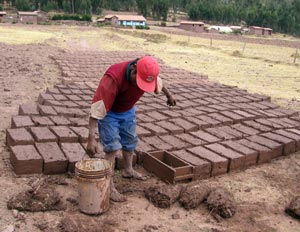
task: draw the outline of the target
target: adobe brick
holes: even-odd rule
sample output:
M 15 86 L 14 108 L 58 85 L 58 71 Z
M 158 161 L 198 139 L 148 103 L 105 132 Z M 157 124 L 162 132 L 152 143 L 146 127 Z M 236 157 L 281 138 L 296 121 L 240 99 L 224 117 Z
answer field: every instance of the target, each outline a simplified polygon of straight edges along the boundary
M 151 132 L 148 130 L 138 125 L 136 127 L 136 131 L 139 137 L 151 136 Z
M 38 151 L 42 157 L 44 161 L 43 173 L 46 174 L 55 174 L 64 173 L 67 171 L 68 161 L 61 150 L 56 142 L 48 142 L 44 143 L 36 143 L 36 147 Z
M 256 151 L 258 151 L 258 156 L 257 163 L 259 164 L 263 163 L 270 162 L 272 157 L 272 150 L 268 148 L 257 143 L 253 142 L 249 140 L 243 139 L 239 140 L 236 141 L 236 142 Z
M 269 101 L 262 101 L 258 103 L 266 106 L 271 109 L 274 109 L 280 107 L 278 105 L 274 104 Z
M 49 94 L 60 94 L 60 93 L 59 89 L 54 87 L 55 88 L 47 88 L 46 93 Z
M 245 156 L 245 167 L 251 166 L 257 163 L 258 156 L 258 152 L 247 147 L 237 142 L 233 141 L 225 141 L 221 143 L 221 144 L 227 147 L 228 147 L 233 150 L 236 151 Z
M 211 176 L 211 172 L 212 164 L 206 160 L 200 158 L 190 153 L 185 150 L 177 150 L 179 151 L 174 151 L 171 153 L 180 158 L 193 166 L 193 172 L 194 176 L 193 180 L 197 180 L 209 178 Z
M 159 136 L 160 140 L 161 139 L 167 143 L 173 145 L 173 148 L 170 150 L 181 149 L 185 148 L 189 146 L 189 144 L 183 141 L 177 137 L 176 137 L 172 135 L 165 135 L 163 136 Z
M 267 119 L 256 119 L 255 121 L 264 125 L 268 126 L 272 128 L 278 129 L 282 129 L 283 127 L 282 125 L 275 123 Z
M 44 116 L 32 116 L 32 121 L 34 122 L 35 126 L 53 126 L 54 124 L 48 117 Z
M 205 147 L 224 157 L 228 159 L 229 159 L 229 171 L 239 170 L 244 168 L 245 162 L 245 156 L 231 149 L 225 147 L 218 143 L 213 143 L 215 144 L 205 145 Z
M 202 128 L 201 129 L 207 128 L 211 126 L 211 124 L 198 118 L 194 116 L 195 117 L 185 117 L 185 119 L 194 124 L 197 126 L 197 130 L 198 129 Z
M 199 119 L 204 121 L 208 123 L 209 125 L 214 126 L 222 124 L 217 120 L 205 115 L 200 115 L 202 116 L 197 116 L 198 119 L 199 117 Z
M 60 145 L 63 152 L 68 161 L 68 171 L 73 172 L 74 172 L 76 162 L 82 160 L 84 156 L 86 153 L 81 144 L 79 143 L 61 143 Z
M 68 100 L 68 98 L 62 94 L 54 94 L 52 95 L 55 100 L 59 101 L 63 101 Z
M 53 96 L 51 94 L 41 93 L 40 92 L 38 99 L 38 103 L 42 105 L 44 104 L 46 100 L 54 100 Z
M 207 106 L 201 106 L 194 108 L 200 111 L 202 111 L 208 113 L 212 113 L 217 112 L 217 110 L 209 107 Z
M 296 151 L 296 144 L 294 140 L 288 138 L 281 135 L 280 135 L 270 132 L 266 133 L 260 135 L 268 139 L 272 140 L 281 144 L 283 144 L 283 154 L 286 155 L 293 153 Z
M 31 133 L 33 136 L 36 142 L 57 142 L 57 137 L 46 127 L 31 127 L 30 129 Z
M 169 117 L 167 117 L 164 115 L 156 111 L 153 111 L 145 114 L 147 115 L 151 118 L 152 118 L 156 121 L 160 121 L 165 120 Z
M 196 137 L 190 134 L 184 133 L 178 135 L 174 135 L 179 138 L 189 144 L 191 145 L 189 146 L 197 146 L 207 144 L 207 141 L 204 141 L 199 138 Z
M 150 133 L 153 135 L 164 135 L 168 134 L 168 131 L 161 127 L 152 123 L 140 123 L 139 125 L 146 129 L 147 129 L 152 132 Z
M 73 108 L 79 108 L 79 104 L 78 106 L 77 102 L 66 100 L 68 101 L 60 101 L 62 107 Z
M 86 127 L 88 126 L 88 122 L 87 118 L 78 118 L 70 117 L 67 119 L 71 122 L 72 126 L 81 126 Z
M 294 126 L 295 127 L 296 127 L 300 126 L 300 123 L 298 121 L 294 120 L 293 120 L 290 118 L 281 118 L 280 120 L 284 122 Z
M 39 115 L 39 110 L 38 112 L 37 105 L 35 104 L 24 104 L 19 106 L 18 114 L 21 115 Z
M 75 134 L 79 137 L 79 141 L 80 143 L 84 143 L 87 142 L 88 138 L 89 130 L 85 127 L 70 127 L 71 130 L 75 132 Z
M 244 134 L 249 135 L 254 135 L 260 133 L 259 131 L 253 128 L 246 126 L 242 124 L 235 124 L 231 126 L 233 128 L 238 131 L 239 131 Z
M 273 132 L 275 132 L 275 133 L 286 137 L 292 139 L 296 142 L 296 151 L 299 151 L 300 149 L 300 135 L 298 134 L 296 134 L 290 131 L 284 130 L 278 130 Z
M 11 147 L 10 157 L 10 161 L 12 165 L 14 171 L 17 175 L 30 174 L 38 174 L 42 173 L 43 169 L 43 160 L 35 148 L 34 145 L 19 145 Z
M 210 113 L 212 114 L 208 114 L 208 116 L 215 119 L 220 122 L 220 125 L 229 125 L 233 124 L 233 120 L 218 113 Z
M 58 140 L 58 142 L 63 143 L 74 143 L 79 141 L 78 135 L 73 132 L 69 127 L 63 126 L 52 126 L 54 127 L 50 127 L 51 131 L 57 136 Z
M 293 128 L 291 129 L 287 129 L 287 131 L 300 135 L 300 130 L 296 129 L 297 128 Z
M 235 123 L 239 122 L 246 119 L 242 116 L 233 112 L 229 111 L 221 111 L 220 113 L 226 117 L 227 117 L 233 120 L 234 124 Z
M 63 125 L 67 126 L 72 124 L 66 117 L 60 116 L 50 116 L 49 118 L 53 121 L 56 126 L 60 126 Z
M 255 121 L 245 121 L 241 123 L 247 126 L 251 127 L 262 132 L 268 132 L 273 130 L 272 128 L 264 125 Z
M 15 129 L 7 129 L 6 132 L 6 142 L 8 146 L 25 145 L 34 144 L 34 140 L 30 133 L 24 128 L 19 128 Z
M 170 119 L 169 121 L 173 122 L 175 124 L 180 127 L 184 129 L 185 132 L 193 131 L 197 130 L 198 126 L 190 122 L 184 118 L 176 118 L 174 119 Z
M 281 108 L 277 108 L 276 111 L 281 113 L 285 115 L 286 116 L 290 117 L 293 116 L 297 116 L 299 113 L 296 111 L 289 109 Z
M 168 131 L 172 134 L 179 134 L 184 133 L 184 129 L 180 127 L 179 127 L 172 122 L 166 121 L 162 121 L 155 123 L 155 124 L 163 128 Z
M 282 128 L 286 129 L 288 128 L 292 128 L 295 126 L 291 124 L 286 122 L 280 118 L 269 118 L 268 120 L 277 124 L 281 125 L 282 127 Z
M 228 110 L 228 108 L 222 105 L 210 105 L 210 109 L 211 108 L 215 109 L 219 111 L 223 111 Z M 229 102 L 229 101 L 222 98 L 220 98 L 224 101 L 222 102 Z
M 192 148 L 188 149 L 189 153 L 190 152 L 196 156 L 208 161 L 212 163 L 211 176 L 213 176 L 220 175 L 226 173 L 228 169 L 229 160 L 207 149 L 201 146 L 199 146 Z
M 191 132 L 191 134 L 199 138 L 203 141 L 206 141 L 208 143 L 212 143 L 220 141 L 222 139 L 220 139 L 216 137 L 211 134 L 208 133 L 201 130 L 195 132 Z
M 72 101 L 81 101 L 82 99 L 77 95 L 66 95 L 67 98 Z
M 283 153 L 283 146 L 281 144 L 271 140 L 265 138 L 257 135 L 256 135 L 246 138 L 249 140 L 255 142 L 259 144 L 267 147 L 271 149 L 272 151 L 272 158 L 275 158 L 281 156 Z
M 90 101 L 89 102 L 85 101 L 76 101 L 76 104 L 81 108 L 89 108 L 90 109 L 91 104 L 89 103 Z
M 161 139 L 157 136 L 153 136 L 151 137 L 147 137 L 143 138 L 142 142 L 143 141 L 146 142 L 146 143 L 155 148 L 158 150 L 170 150 L 174 147 L 172 145 L 167 143 Z
M 60 101 L 54 100 L 45 100 L 43 104 L 43 105 L 54 106 L 62 106 L 62 103 Z
M 285 114 L 281 112 L 276 110 L 277 109 L 270 109 L 263 111 L 269 113 L 267 114 L 272 114 L 276 116 L 272 116 L 278 118 L 280 117 L 284 117 L 285 115 Z
M 244 134 L 238 131 L 231 127 L 227 126 L 223 126 L 218 128 L 223 131 L 224 131 L 224 132 L 232 135 L 235 139 L 240 138 L 241 138 L 245 135 Z
M 44 116 L 48 116 L 53 115 L 53 116 L 57 115 L 57 113 L 52 106 L 42 105 L 38 105 L 38 109 L 41 115 Z
M 28 116 L 13 116 L 12 119 L 11 124 L 11 128 L 29 127 L 35 126 L 34 125 L 34 124 L 30 117 Z
M 161 112 L 171 118 L 181 117 L 182 115 L 182 114 L 176 111 L 172 110 L 165 110 Z
M 241 115 L 244 119 L 245 120 L 250 120 L 258 118 L 254 115 L 241 110 L 233 110 L 234 113 Z
M 157 121 L 155 119 L 148 115 L 141 113 L 139 115 L 138 113 L 136 117 L 138 121 L 147 122 L 152 122 Z
M 195 116 L 203 114 L 205 114 L 205 112 L 197 110 L 198 109 L 192 108 L 188 108 L 184 110 L 184 114 L 186 117 L 191 116 Z
M 210 128 L 206 129 L 206 131 L 215 136 L 221 139 L 222 140 L 226 140 L 236 138 L 233 135 L 229 134 L 217 127 L 218 128 Z

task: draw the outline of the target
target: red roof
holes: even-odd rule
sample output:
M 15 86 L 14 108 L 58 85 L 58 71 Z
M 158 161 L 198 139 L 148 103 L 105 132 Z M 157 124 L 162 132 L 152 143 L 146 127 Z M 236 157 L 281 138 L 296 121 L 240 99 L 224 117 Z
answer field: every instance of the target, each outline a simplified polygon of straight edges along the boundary
M 110 19 L 114 17 L 118 18 L 118 20 L 127 21 L 146 21 L 146 20 L 143 16 L 139 15 L 109 15 L 105 16 L 105 19 Z

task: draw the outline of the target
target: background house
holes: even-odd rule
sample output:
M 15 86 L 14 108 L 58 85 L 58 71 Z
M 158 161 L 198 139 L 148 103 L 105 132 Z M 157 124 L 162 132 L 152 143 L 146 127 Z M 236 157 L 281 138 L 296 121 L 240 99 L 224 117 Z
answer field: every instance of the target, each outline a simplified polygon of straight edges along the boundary
M 7 14 L 5 11 L 0 11 L 0 22 L 4 22 Z
M 146 26 L 146 20 L 143 16 L 137 15 L 106 15 L 104 19 L 104 23 L 108 23 L 115 26 Z M 98 19 L 97 22 L 103 22 L 103 19 Z
M 24 12 L 20 11 L 17 13 L 18 17 L 18 22 L 21 23 L 35 23 L 35 25 L 38 21 L 38 16 L 37 12 Z
M 250 34 L 259 35 L 272 35 L 272 30 L 271 28 L 267 28 L 254 26 L 250 26 L 249 28 L 249 32 Z
M 37 13 L 37 22 L 39 23 L 48 21 L 48 17 L 47 12 L 40 10 L 36 11 L 33 12 Z
M 187 21 L 183 21 L 181 22 L 180 23 L 179 28 L 190 31 L 199 32 L 204 32 L 204 24 L 203 22 Z

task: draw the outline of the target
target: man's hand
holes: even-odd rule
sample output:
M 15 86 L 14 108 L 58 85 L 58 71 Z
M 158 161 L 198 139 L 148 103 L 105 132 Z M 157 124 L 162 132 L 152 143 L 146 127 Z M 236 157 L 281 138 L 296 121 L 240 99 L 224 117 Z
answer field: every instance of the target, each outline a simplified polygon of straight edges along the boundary
M 94 136 L 90 136 L 88 137 L 87 148 L 87 154 L 92 158 L 93 158 L 95 154 L 99 153 L 100 151 L 98 144 Z
M 176 100 L 172 98 L 174 97 L 170 96 L 169 96 L 167 101 L 167 105 L 170 106 L 176 106 Z

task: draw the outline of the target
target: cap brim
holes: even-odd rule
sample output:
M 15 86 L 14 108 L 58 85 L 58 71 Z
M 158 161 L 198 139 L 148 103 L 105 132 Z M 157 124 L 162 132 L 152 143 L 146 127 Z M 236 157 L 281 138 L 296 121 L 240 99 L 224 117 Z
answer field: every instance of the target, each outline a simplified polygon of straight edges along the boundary
M 156 80 L 155 80 L 152 82 L 145 82 L 138 74 L 137 72 L 136 77 L 136 79 L 137 85 L 140 89 L 146 92 L 154 92 L 156 87 Z

